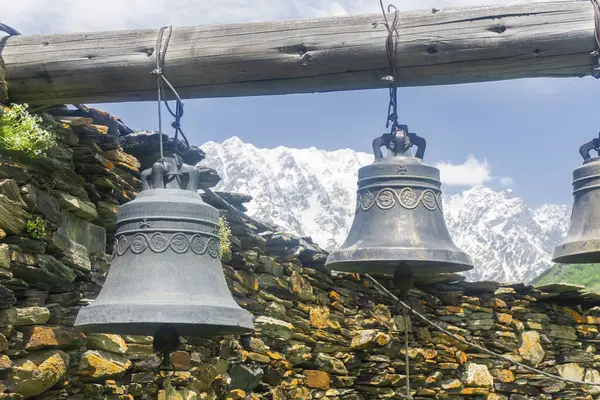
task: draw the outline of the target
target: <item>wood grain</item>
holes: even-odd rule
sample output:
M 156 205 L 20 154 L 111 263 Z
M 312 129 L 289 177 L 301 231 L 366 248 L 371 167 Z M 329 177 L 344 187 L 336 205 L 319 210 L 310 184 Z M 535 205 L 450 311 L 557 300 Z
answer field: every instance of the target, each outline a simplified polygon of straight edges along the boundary
M 164 72 L 183 98 L 224 97 L 319 92 L 379 88 L 386 86 L 381 77 L 388 75 L 385 42 L 387 32 L 383 26 L 374 28 L 372 24 L 383 20 L 380 14 L 307 20 L 190 27 L 174 27 Z M 572 0 L 541 3 L 402 12 L 398 53 L 396 61 L 399 86 L 440 85 L 537 77 L 576 77 L 589 75 L 595 60 L 590 54 L 595 48 L 593 7 L 589 1 Z M 127 31 L 50 35 L 14 36 L 0 42 L 11 101 L 53 104 L 110 102 L 155 100 L 155 79 L 150 73 L 154 67 L 157 30 L 133 30 Z

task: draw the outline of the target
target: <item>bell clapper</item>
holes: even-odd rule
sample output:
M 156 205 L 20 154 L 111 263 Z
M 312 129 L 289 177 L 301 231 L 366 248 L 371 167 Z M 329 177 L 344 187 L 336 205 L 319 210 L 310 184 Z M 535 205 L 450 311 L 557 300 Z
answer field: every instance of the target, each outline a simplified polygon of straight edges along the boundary
M 400 300 L 404 301 L 408 300 L 408 293 L 410 289 L 414 287 L 414 276 L 410 267 L 406 263 L 401 263 L 394 271 L 392 279 L 393 286 L 397 293 Z
M 175 370 L 169 359 L 171 353 L 179 349 L 180 341 L 180 336 L 176 329 L 168 325 L 164 325 L 155 332 L 153 339 L 153 349 L 155 353 L 160 353 L 163 359 L 159 367 L 160 370 Z

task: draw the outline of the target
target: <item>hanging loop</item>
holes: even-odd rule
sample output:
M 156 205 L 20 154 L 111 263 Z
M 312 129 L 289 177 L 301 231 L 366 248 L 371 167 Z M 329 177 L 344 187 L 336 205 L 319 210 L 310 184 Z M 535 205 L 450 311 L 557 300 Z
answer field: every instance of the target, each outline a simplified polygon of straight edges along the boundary
M 398 31 L 399 23 L 399 11 L 394 5 L 390 4 L 387 8 L 387 13 L 383 4 L 383 0 L 379 0 L 380 5 L 384 20 L 384 22 L 373 23 L 374 29 L 381 25 L 385 26 L 388 33 L 386 40 L 386 52 L 388 60 L 388 65 L 390 74 L 381 78 L 388 83 L 389 97 L 388 114 L 386 122 L 386 129 L 392 125 L 391 134 L 393 132 L 398 123 L 397 102 L 397 79 L 395 63 L 399 35 Z M 391 24 L 386 14 L 393 11 L 393 18 Z
M 1 23 L 0 24 L 0 31 L 7 33 L 10 36 L 15 36 L 20 35 L 22 34 L 13 28 L 5 24 Z

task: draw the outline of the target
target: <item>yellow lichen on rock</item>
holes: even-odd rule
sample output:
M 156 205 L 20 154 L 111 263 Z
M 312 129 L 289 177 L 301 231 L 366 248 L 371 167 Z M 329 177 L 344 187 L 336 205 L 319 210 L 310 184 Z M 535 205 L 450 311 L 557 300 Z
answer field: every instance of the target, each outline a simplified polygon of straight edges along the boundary
M 32 356 L 27 359 L 15 360 L 9 379 L 10 383 L 14 386 L 14 391 L 26 398 L 32 398 L 44 392 L 49 389 L 61 380 L 66 374 L 69 363 L 69 356 L 61 351 L 55 351 L 53 352 L 45 352 Z
M 545 353 L 540 343 L 540 337 L 538 333 L 534 331 L 529 331 L 527 332 L 523 332 L 521 336 L 522 338 L 522 342 L 521 346 L 518 350 L 520 355 L 526 360 L 530 362 L 534 366 L 539 364 L 544 359 Z
M 91 350 L 84 353 L 79 366 L 79 374 L 89 379 L 99 380 L 103 380 L 111 378 L 117 378 L 123 375 L 132 365 L 130 360 L 105 351 L 97 350 Z

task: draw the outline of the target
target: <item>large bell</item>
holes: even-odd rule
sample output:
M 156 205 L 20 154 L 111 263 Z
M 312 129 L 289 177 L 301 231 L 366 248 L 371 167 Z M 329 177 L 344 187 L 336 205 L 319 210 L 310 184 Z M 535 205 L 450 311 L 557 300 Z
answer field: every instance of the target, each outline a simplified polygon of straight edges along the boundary
M 473 268 L 470 257 L 456 247 L 451 238 L 444 220 L 441 197 L 441 186 L 439 170 L 424 163 L 422 159 L 410 156 L 407 133 L 400 129 L 393 135 L 386 135 L 374 141 L 375 162 L 359 169 L 357 201 L 354 220 L 345 242 L 328 256 L 326 268 L 339 271 L 386 275 L 392 275 L 402 269 L 406 275 L 465 271 Z M 382 156 L 380 146 L 385 143 L 390 151 L 387 159 Z M 421 157 L 425 149 L 420 149 Z
M 81 309 L 74 325 L 86 332 L 95 332 L 152 336 L 160 329 L 174 329 L 179 335 L 208 337 L 229 334 L 238 334 L 254 330 L 250 313 L 239 307 L 232 297 L 225 280 L 220 259 L 220 241 L 217 209 L 204 203 L 197 192 L 199 184 L 199 170 L 182 163 L 181 158 L 176 156 L 164 158 L 142 173 L 143 189 L 134 200 L 119 207 L 112 264 L 103 288 L 93 303 Z
M 600 157 L 590 158 L 589 150 L 598 149 L 600 143 L 599 139 L 594 140 L 581 146 L 580 152 L 584 159 L 583 165 L 573 171 L 573 201 L 570 225 L 566 239 L 563 243 L 555 247 L 553 257 L 553 262 L 570 264 L 589 263 L 595 263 L 600 262 Z

